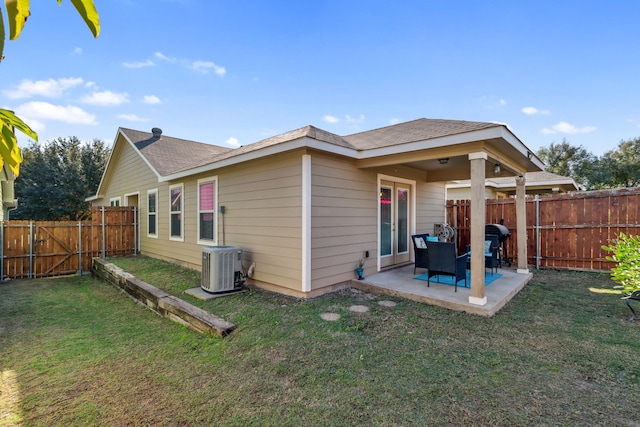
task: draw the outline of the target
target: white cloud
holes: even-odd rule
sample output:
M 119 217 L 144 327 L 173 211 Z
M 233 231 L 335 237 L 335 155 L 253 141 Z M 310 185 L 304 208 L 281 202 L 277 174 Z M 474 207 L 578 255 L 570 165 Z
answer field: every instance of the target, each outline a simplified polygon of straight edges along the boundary
M 143 102 L 146 104 L 158 104 L 162 103 L 162 102 L 159 97 L 158 97 L 154 95 L 145 95 L 143 98 Z
M 551 111 L 547 110 L 538 110 L 537 108 L 533 107 L 525 107 L 520 110 L 525 114 L 528 115 L 549 115 Z
M 170 61 L 171 59 L 160 52 L 156 52 L 154 55 L 156 58 L 167 61 Z
M 84 96 L 80 101 L 87 104 L 96 105 L 100 105 L 104 106 L 111 105 L 120 105 L 124 103 L 128 103 L 129 101 L 127 93 L 117 93 L 110 91 L 104 91 L 100 92 L 95 92 L 89 95 Z
M 596 127 L 591 126 L 587 126 L 580 128 L 578 128 L 571 124 L 566 122 L 560 122 L 550 128 L 543 128 L 540 133 L 547 134 L 563 133 L 566 134 L 577 134 L 590 133 L 596 130 Z
M 146 118 L 142 118 L 134 114 L 118 114 L 117 117 L 124 120 L 135 122 L 148 122 L 151 120 Z
M 75 49 L 74 47 L 73 53 L 77 55 L 81 55 L 83 53 L 83 49 L 78 47 L 76 47 Z
M 400 123 L 400 119 L 396 118 L 393 118 L 389 120 L 389 124 L 392 125 L 394 125 Z
M 122 65 L 126 68 L 142 68 L 146 67 L 153 66 L 155 65 L 153 61 L 149 60 L 145 60 L 147 61 L 128 62 L 124 62 Z
M 346 121 L 349 123 L 360 123 L 364 122 L 365 118 L 365 116 L 361 114 L 358 118 L 354 118 L 348 115 L 346 115 Z
M 239 140 L 233 137 L 230 137 L 224 142 L 228 145 L 235 148 L 240 147 Z
M 64 106 L 56 105 L 46 102 L 35 101 L 22 104 L 16 109 L 16 113 L 20 116 L 25 118 L 29 124 L 34 122 L 28 118 L 47 120 L 52 120 L 75 124 L 96 125 L 95 115 L 89 113 L 78 107 L 70 105 Z
M 507 101 L 504 99 L 500 99 L 499 101 L 499 105 L 502 106 L 503 106 L 507 105 Z
M 42 96 L 50 98 L 56 98 L 61 96 L 65 91 L 83 83 L 83 78 L 69 78 L 53 79 L 51 78 L 47 80 L 31 81 L 33 80 L 23 80 L 15 89 L 3 91 L 3 92 L 8 98 L 15 99 L 22 99 L 34 96 Z
M 212 62 L 208 61 L 195 61 L 190 65 L 194 70 L 201 73 L 206 74 L 212 69 L 217 75 L 222 76 L 226 75 L 226 68 L 219 66 Z
M 334 116 L 329 115 L 325 115 L 323 118 L 324 121 L 330 123 L 337 123 L 341 120 L 340 119 Z

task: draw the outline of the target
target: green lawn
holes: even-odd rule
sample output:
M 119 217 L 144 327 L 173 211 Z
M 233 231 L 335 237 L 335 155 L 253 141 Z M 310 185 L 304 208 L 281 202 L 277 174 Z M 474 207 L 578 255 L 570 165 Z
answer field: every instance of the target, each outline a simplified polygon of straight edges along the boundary
M 484 318 L 399 299 L 395 307 L 383 307 L 378 302 L 391 299 L 349 290 L 305 301 L 256 290 L 203 302 L 182 294 L 183 289 L 199 286 L 199 274 L 138 256 L 113 260 L 119 265 L 147 281 L 238 325 L 226 339 L 200 335 L 154 314 L 111 286 L 87 276 L 0 283 L 0 426 L 139 425 L 196 426 L 335 426 L 356 425 L 409 426 L 444 425 L 477 426 L 637 426 L 640 419 L 640 322 L 628 323 L 629 311 L 613 290 L 613 282 L 602 273 L 539 271 L 521 293 L 493 318 Z M 341 314 L 340 320 L 328 323 L 319 316 L 326 311 Z M 365 313 L 350 312 L 351 305 L 367 305 L 371 310 Z

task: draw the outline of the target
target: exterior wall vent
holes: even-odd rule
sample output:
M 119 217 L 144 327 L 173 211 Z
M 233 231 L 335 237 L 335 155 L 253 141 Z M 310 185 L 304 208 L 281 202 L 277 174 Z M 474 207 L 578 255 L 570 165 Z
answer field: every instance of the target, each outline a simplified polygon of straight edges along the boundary
M 201 288 L 207 292 L 212 293 L 222 293 L 236 291 L 242 284 L 242 249 L 231 246 L 211 246 L 203 248 L 202 254 Z

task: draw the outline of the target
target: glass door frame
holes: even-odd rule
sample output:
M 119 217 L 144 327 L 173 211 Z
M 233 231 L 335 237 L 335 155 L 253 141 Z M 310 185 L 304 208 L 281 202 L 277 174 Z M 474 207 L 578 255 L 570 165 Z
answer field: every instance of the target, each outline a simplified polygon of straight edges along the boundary
M 388 187 L 383 181 L 387 181 L 392 182 L 401 187 L 409 189 L 409 203 L 408 220 L 409 224 L 408 231 L 408 240 L 411 234 L 415 234 L 416 220 L 416 181 L 398 177 L 382 174 L 377 174 L 377 246 L 378 250 L 377 263 L 377 269 L 379 272 L 382 267 L 381 256 L 380 251 L 382 239 L 381 230 L 381 199 L 380 190 L 383 186 Z M 393 193 L 393 210 L 392 215 L 395 219 L 396 213 L 395 199 L 397 195 Z M 412 256 L 410 240 L 407 241 L 409 245 L 407 249 L 409 253 L 409 259 L 412 260 Z M 395 251 L 392 247 L 392 253 Z M 395 189 L 391 192 L 395 193 Z M 395 244 L 395 238 L 393 244 Z

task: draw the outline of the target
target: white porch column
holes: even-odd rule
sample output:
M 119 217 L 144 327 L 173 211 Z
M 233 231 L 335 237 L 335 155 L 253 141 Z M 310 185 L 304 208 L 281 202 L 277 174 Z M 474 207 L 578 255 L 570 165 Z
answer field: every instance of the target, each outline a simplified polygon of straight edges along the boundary
M 485 294 L 484 273 L 484 266 L 485 262 L 484 253 L 485 224 L 486 218 L 485 179 L 485 165 L 488 155 L 484 152 L 477 152 L 475 153 L 469 153 L 471 185 L 470 209 L 471 213 L 470 227 L 471 253 L 470 265 L 471 271 L 471 289 L 469 299 L 469 304 L 484 305 L 488 302 Z
M 526 221 L 526 201 L 525 180 L 524 176 L 516 177 L 516 205 L 517 249 L 518 262 L 517 269 L 517 273 L 524 274 L 528 274 L 529 272 L 527 260 L 527 244 Z

